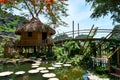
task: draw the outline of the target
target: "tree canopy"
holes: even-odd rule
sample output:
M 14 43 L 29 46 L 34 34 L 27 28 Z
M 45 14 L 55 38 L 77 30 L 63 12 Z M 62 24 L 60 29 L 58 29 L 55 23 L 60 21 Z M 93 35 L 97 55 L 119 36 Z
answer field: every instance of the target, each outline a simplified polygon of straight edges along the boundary
M 67 5 L 66 0 L 0 0 L 0 12 L 6 11 L 10 10 L 8 11 L 12 11 L 11 12 L 16 10 L 16 9 L 20 11 L 21 11 L 22 15 L 24 15 L 26 17 L 28 16 L 32 18 L 37 18 L 40 16 L 38 15 L 43 15 L 47 18 L 49 23 L 52 24 L 62 25 L 67 24 L 61 19 L 64 17 L 68 16 L 67 11 L 66 13 L 67 9 L 67 7 L 68 3 Z M 29 13 L 26 13 L 26 11 L 29 11 Z
M 111 19 L 113 19 L 113 22 L 117 22 L 120 23 L 120 0 L 86 0 L 86 2 L 92 4 L 91 7 L 93 9 L 93 13 L 91 14 L 91 18 L 98 18 L 102 16 L 104 16 L 102 17 L 109 15 L 107 14 L 111 14 Z

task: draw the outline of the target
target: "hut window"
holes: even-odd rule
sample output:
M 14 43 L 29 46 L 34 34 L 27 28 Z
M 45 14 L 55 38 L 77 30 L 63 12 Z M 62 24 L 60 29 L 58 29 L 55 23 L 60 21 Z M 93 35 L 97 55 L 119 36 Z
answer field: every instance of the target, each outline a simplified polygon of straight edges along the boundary
M 28 32 L 28 37 L 32 37 L 32 32 Z
M 42 32 L 42 40 L 48 39 L 47 38 L 47 33 L 46 32 Z

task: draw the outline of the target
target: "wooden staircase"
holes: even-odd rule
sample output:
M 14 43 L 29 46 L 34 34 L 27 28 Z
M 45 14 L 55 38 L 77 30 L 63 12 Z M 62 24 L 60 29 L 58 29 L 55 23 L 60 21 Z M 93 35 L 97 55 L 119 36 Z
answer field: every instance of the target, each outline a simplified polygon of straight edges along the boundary
M 118 66 L 116 69 L 115 67 L 115 72 L 116 74 L 120 74 L 120 68 Z
M 112 55 L 109 56 L 108 61 L 108 71 L 110 75 L 120 78 L 120 58 L 119 60 L 120 54 L 119 56 L 120 52 L 120 48 L 117 48 Z M 113 55 L 115 55 L 115 53 L 117 53 L 116 57 L 117 55 L 117 62 L 116 63 L 117 67 L 113 69 L 113 72 L 111 69 L 111 61 L 110 61 Z
M 115 68 L 115 71 L 111 73 L 110 74 L 116 77 L 119 77 L 120 79 L 120 67 L 116 67 L 118 68 Z

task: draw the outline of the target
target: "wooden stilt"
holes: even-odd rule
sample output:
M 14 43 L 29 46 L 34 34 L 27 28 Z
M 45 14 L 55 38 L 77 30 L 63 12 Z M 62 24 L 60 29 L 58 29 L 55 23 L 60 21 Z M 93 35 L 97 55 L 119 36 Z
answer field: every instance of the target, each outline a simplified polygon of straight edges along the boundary
M 34 53 L 36 53 L 36 46 L 34 46 Z
M 101 45 L 99 45 L 99 51 L 100 59 L 102 57 L 101 50 Z

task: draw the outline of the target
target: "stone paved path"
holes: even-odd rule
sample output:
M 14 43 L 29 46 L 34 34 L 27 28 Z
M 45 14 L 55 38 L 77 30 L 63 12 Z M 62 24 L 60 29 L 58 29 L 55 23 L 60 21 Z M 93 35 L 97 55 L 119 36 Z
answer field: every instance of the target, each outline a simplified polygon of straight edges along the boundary
M 111 80 L 108 78 L 100 78 L 97 76 L 92 74 L 88 76 L 88 79 L 91 80 Z

